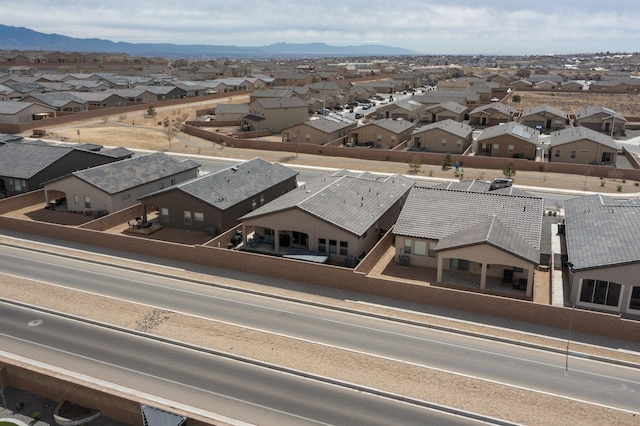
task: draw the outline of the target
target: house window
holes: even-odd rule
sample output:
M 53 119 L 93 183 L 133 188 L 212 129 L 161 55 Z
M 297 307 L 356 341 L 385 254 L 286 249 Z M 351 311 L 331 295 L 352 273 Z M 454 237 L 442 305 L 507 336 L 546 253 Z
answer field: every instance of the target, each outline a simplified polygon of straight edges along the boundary
M 192 216 L 190 211 L 184 211 L 184 224 L 187 225 L 191 225 L 192 223 Z
M 260 203 L 261 205 L 264 204 L 265 200 L 264 194 L 261 194 L 260 197 Z
M 194 212 L 193 215 L 195 221 L 198 222 L 203 222 L 204 220 L 204 214 L 200 212 Z
M 306 247 L 308 242 L 308 235 L 305 233 L 300 232 L 296 231 L 292 231 L 292 236 L 293 244 L 299 246 Z
M 498 151 L 499 153 L 499 144 L 493 144 L 492 146 L 493 152 L 497 153 Z
M 556 148 L 554 156 L 555 158 L 559 158 L 560 156 L 560 151 L 561 150 L 557 149 Z
M 84 204 L 85 208 L 91 208 L 91 200 L 89 196 L 85 196 L 84 199 Z
M 629 309 L 638 310 L 640 310 L 640 287 L 636 286 L 632 289 L 629 305 Z
M 575 159 L 577 156 L 577 152 L 574 150 L 572 150 L 570 154 L 570 158 Z
M 169 212 L 168 208 L 161 208 L 161 221 L 167 223 L 165 222 L 169 222 Z
M 305 137 L 306 142 L 309 142 L 311 139 L 310 134 L 306 134 Z
M 447 141 L 446 139 L 442 139 L 441 141 L 441 145 L 442 147 L 446 147 L 447 145 Z
M 600 280 L 583 279 L 581 288 L 580 301 L 583 302 L 611 306 L 618 306 L 622 286 L 616 283 Z
M 130 199 L 130 193 L 125 194 L 121 195 L 121 201 L 124 201 Z
M 332 254 L 336 254 L 337 252 L 337 241 L 335 240 L 329 240 L 329 253 Z
M 75 193 L 74 196 L 74 204 L 77 205 L 78 205 L 79 200 L 77 195 Z
M 25 180 L 20 179 L 16 179 L 10 178 L 9 181 L 9 188 L 14 190 L 17 191 L 26 191 L 27 189 L 27 185 Z
M 173 177 L 170 181 L 171 186 L 172 185 L 175 185 L 176 183 L 175 177 L 174 179 Z
M 257 205 L 257 202 L 255 198 L 253 198 L 251 202 L 251 208 L 252 210 L 256 209 Z
M 427 242 L 422 240 L 415 240 L 414 245 L 414 254 L 420 256 L 425 256 L 427 252 Z
M 436 257 L 435 252 L 436 242 L 430 241 L 428 244 L 428 256 L 431 257 Z
M 457 140 L 456 143 L 456 147 L 458 148 L 462 148 L 462 142 L 461 140 Z
M 322 253 L 326 253 L 327 252 L 326 243 L 326 239 L 324 238 L 318 238 L 318 243 L 317 250 Z
M 404 249 L 403 253 L 406 254 L 411 254 L 412 252 L 413 240 L 409 239 L 405 239 L 404 242 Z
M 376 136 L 376 140 L 379 142 L 383 141 L 382 140 L 382 136 L 381 134 L 377 134 Z
M 514 151 L 514 145 L 508 145 L 508 153 L 513 153 Z
M 160 185 L 160 189 L 164 189 L 164 182 L 160 182 L 159 187 Z
M 345 256 L 349 255 L 348 254 L 348 242 L 344 241 L 340 241 L 340 255 Z

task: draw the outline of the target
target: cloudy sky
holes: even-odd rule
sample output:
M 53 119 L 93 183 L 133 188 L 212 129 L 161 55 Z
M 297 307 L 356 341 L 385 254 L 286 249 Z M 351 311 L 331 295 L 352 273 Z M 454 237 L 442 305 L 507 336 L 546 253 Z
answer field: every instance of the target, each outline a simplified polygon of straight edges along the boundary
M 262 46 L 278 42 L 297 43 L 322 42 L 337 46 L 371 44 L 381 44 L 409 49 L 424 54 L 533 54 L 611 52 L 635 52 L 640 50 L 640 6 L 637 0 L 604 1 L 600 0 L 540 0 L 536 1 L 500 0 L 483 1 L 475 0 L 258 0 L 213 1 L 199 0 L 182 1 L 112 0 L 22 0 L 0 0 L 0 24 L 29 28 L 43 33 L 54 33 L 79 38 L 96 38 L 129 42 L 255 46 Z

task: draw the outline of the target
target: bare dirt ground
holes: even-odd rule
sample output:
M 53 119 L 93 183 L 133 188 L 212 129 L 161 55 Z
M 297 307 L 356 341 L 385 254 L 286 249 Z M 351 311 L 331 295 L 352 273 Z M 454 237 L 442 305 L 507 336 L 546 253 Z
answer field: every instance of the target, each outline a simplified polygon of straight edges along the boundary
M 534 107 L 542 105 L 548 105 L 562 110 L 568 113 L 572 114 L 579 109 L 591 106 L 603 106 L 611 109 L 621 114 L 626 117 L 640 117 L 640 98 L 635 94 L 582 93 L 579 96 L 574 93 L 564 92 L 541 92 L 517 91 L 512 94 L 520 96 L 520 102 L 513 102 L 513 96 L 510 96 L 507 103 L 518 111 L 522 111 Z
M 562 424 L 567 425 L 634 425 L 639 423 L 635 414 L 515 388 L 440 371 L 368 356 L 241 328 L 161 309 L 0 275 L 0 285 L 4 297 L 54 309 L 124 327 L 177 339 L 231 353 L 368 386 L 523 424 L 536 425 Z M 351 158 L 335 158 L 244 150 L 225 147 L 179 133 L 170 142 L 158 122 L 204 107 L 199 105 L 191 108 L 183 107 L 178 111 L 159 109 L 156 119 L 145 122 L 142 114 L 74 124 L 60 129 L 50 129 L 52 139 L 154 150 L 160 150 L 243 159 L 250 159 L 259 156 L 269 161 L 391 173 L 409 173 L 408 164 L 364 161 Z M 227 280 L 227 284 L 333 304 L 409 318 L 418 321 L 513 339 L 564 348 L 567 342 L 506 330 L 502 330 L 378 307 L 365 307 L 341 300 L 237 281 Z M 520 185 L 551 186 L 580 190 L 616 192 L 615 185 L 623 185 L 622 192 L 638 192 L 633 182 L 611 182 L 602 187 L 600 179 L 594 177 L 519 172 L 515 182 Z M 640 359 L 632 354 L 591 346 L 580 346 L 572 344 L 570 349 L 640 363 Z M 465 178 L 486 180 L 499 176 L 499 171 L 465 169 Z M 453 178 L 453 173 L 434 166 L 423 165 L 419 175 Z M 203 275 L 194 278 L 210 282 L 211 276 Z M 100 257 L 86 252 L 83 256 Z M 483 363 L 481 358 L 469 362 Z M 223 278 L 215 277 L 217 283 Z

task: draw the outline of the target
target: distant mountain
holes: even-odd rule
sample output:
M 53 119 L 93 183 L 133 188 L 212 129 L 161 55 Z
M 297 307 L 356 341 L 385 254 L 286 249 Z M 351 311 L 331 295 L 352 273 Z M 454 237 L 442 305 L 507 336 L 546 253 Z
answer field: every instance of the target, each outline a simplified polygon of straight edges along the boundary
M 0 50 L 34 50 L 72 52 L 125 53 L 134 56 L 184 58 L 218 58 L 223 57 L 240 58 L 273 57 L 333 57 L 366 56 L 416 55 L 418 53 L 405 49 L 381 45 L 337 46 L 331 46 L 324 43 L 308 43 L 304 44 L 280 43 L 259 47 L 247 47 L 216 45 L 183 45 L 164 43 L 138 43 L 116 42 L 97 38 L 85 39 L 74 38 L 56 34 L 46 34 L 22 27 L 16 27 L 0 25 Z

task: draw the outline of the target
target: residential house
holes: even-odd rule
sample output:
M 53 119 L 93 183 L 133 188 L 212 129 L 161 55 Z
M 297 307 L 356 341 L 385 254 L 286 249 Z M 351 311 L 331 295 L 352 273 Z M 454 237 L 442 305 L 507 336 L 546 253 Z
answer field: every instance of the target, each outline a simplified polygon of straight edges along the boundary
M 401 119 L 416 122 L 420 121 L 424 113 L 426 107 L 422 104 L 412 100 L 407 101 L 400 101 L 388 104 L 378 108 L 376 112 L 378 117 L 382 118 Z
M 52 93 L 32 93 L 21 100 L 24 102 L 32 102 L 51 107 L 56 109 L 56 111 L 66 113 L 74 113 L 88 110 L 88 102 L 68 92 L 54 92 Z
M 125 106 L 128 104 L 127 99 L 115 94 L 106 92 L 68 92 L 87 103 L 87 108 L 90 110 L 100 108 L 118 107 Z
M 476 281 L 474 287 L 491 292 L 515 294 L 531 298 L 533 293 L 534 270 L 540 262 L 542 234 L 543 199 L 524 193 L 513 195 L 498 190 L 482 192 L 436 188 L 416 185 L 411 189 L 393 230 L 397 257 L 397 261 L 409 267 L 420 267 L 436 270 L 436 283 L 456 286 L 458 277 L 463 276 L 466 281 Z
M 0 101 L 0 126 L 4 123 L 18 124 L 27 123 L 45 118 L 56 117 L 56 108 L 51 107 L 32 102 Z
M 415 129 L 411 135 L 409 148 L 431 152 L 435 152 L 457 154 L 463 154 L 471 145 L 473 141 L 473 128 L 467 124 L 451 120 L 440 121 Z
M 468 108 L 475 108 L 480 103 L 480 94 L 473 92 L 447 92 L 429 91 L 426 93 L 412 96 L 412 100 L 419 102 L 427 107 L 434 106 L 447 102 L 453 102 L 467 107 Z
M 160 222 L 163 226 L 216 235 L 224 232 L 239 224 L 237 219 L 297 187 L 296 178 L 298 172 L 276 163 L 271 163 L 256 157 L 251 160 L 162 189 L 139 197 L 142 204 L 155 206 L 160 214 Z
M 511 121 L 503 124 L 486 128 L 478 137 L 476 141 L 477 145 L 476 150 L 477 155 L 484 155 L 497 157 L 514 158 L 525 158 L 531 160 L 535 160 L 539 133 L 533 129 L 522 125 L 516 122 Z
M 399 144 L 409 140 L 415 125 L 408 121 L 400 119 L 382 119 L 378 120 L 373 120 L 363 126 L 358 127 L 350 131 L 348 143 L 352 145 L 361 145 L 365 144 L 379 148 L 393 148 Z
M 141 103 L 145 104 L 158 102 L 158 95 L 154 93 L 144 89 L 131 88 L 133 89 L 110 89 L 106 92 L 111 93 L 127 99 L 130 104 L 139 104 Z
M 232 122 L 236 122 L 240 123 L 245 116 L 249 114 L 249 105 L 245 103 L 243 104 L 218 104 L 215 109 L 215 117 L 216 121 Z
M 638 318 L 640 314 L 640 284 L 637 279 L 640 274 L 640 222 L 637 217 L 640 213 L 640 198 L 619 199 L 598 194 L 569 199 L 564 202 L 567 259 L 566 264 L 569 268 L 570 292 L 570 302 L 572 306 Z
M 134 153 L 123 148 L 101 149 L 101 147 L 81 145 L 70 146 L 64 145 L 52 145 L 39 141 L 30 141 L 26 142 L 13 142 L 0 144 L 0 196 L 10 196 L 39 189 L 48 181 L 68 174 L 75 171 L 110 163 L 128 158 Z
M 535 128 L 541 131 L 554 131 L 564 129 L 569 123 L 569 118 L 566 112 L 548 105 L 540 105 L 540 106 L 529 108 L 523 111 L 518 118 L 519 123 L 532 128 Z
M 406 196 L 414 181 L 401 175 L 381 177 L 367 172 L 357 173 L 341 170 L 311 180 L 271 202 L 240 218 L 245 246 L 250 250 L 271 252 L 288 257 L 355 266 L 356 259 L 360 259 L 370 251 L 384 233 L 395 223 Z
M 582 164 L 605 165 L 615 165 L 618 148 L 610 136 L 590 129 L 585 127 L 571 127 L 555 132 L 551 134 L 549 160 L 553 162 L 558 162 Z
M 533 83 L 530 81 L 526 79 L 520 79 L 509 83 L 509 87 L 514 90 L 518 90 L 529 89 L 533 87 Z
M 244 125 L 248 126 L 251 130 L 270 130 L 275 133 L 279 133 L 285 128 L 305 122 L 308 118 L 308 109 L 306 101 L 294 97 L 292 98 L 259 98 L 249 103 L 249 114 L 243 118 Z
M 600 106 L 590 106 L 575 111 L 574 127 L 582 126 L 596 131 L 605 133 L 612 136 L 615 134 L 624 134 L 627 121 L 621 114 L 611 109 Z
M 137 204 L 140 197 L 163 188 L 183 182 L 197 176 L 199 164 L 191 160 L 178 160 L 163 153 L 158 152 L 99 166 L 73 172 L 68 175 L 49 181 L 44 184 L 45 195 L 47 203 L 55 199 L 66 198 L 67 210 L 89 213 L 111 213 Z
M 334 114 L 329 114 L 331 115 L 315 117 L 303 123 L 282 130 L 282 138 L 283 142 L 298 143 L 306 143 L 322 145 L 342 139 L 345 143 L 350 131 L 357 127 L 357 122 L 348 119 Z
M 572 80 L 562 83 L 560 86 L 560 90 L 567 91 L 578 91 L 587 90 L 588 86 L 587 86 L 582 82 Z
M 509 105 L 498 102 L 492 102 L 492 103 L 480 106 L 472 110 L 469 114 L 469 124 L 473 126 L 479 126 L 483 127 L 488 126 L 493 126 L 508 122 L 513 121 L 515 113 L 515 109 Z
M 534 83 L 533 88 L 539 90 L 548 90 L 546 91 L 558 89 L 560 86 L 560 84 L 552 81 L 547 80 L 544 80 Z
M 433 106 L 429 106 L 424 109 L 423 121 L 430 123 L 449 119 L 460 122 L 464 121 L 467 110 L 466 106 L 451 101 L 447 101 Z
M 187 92 L 183 89 L 179 87 L 172 85 L 137 85 L 134 89 L 141 90 L 145 90 L 150 92 L 156 95 L 159 101 L 164 100 L 178 99 L 182 99 L 186 98 Z

